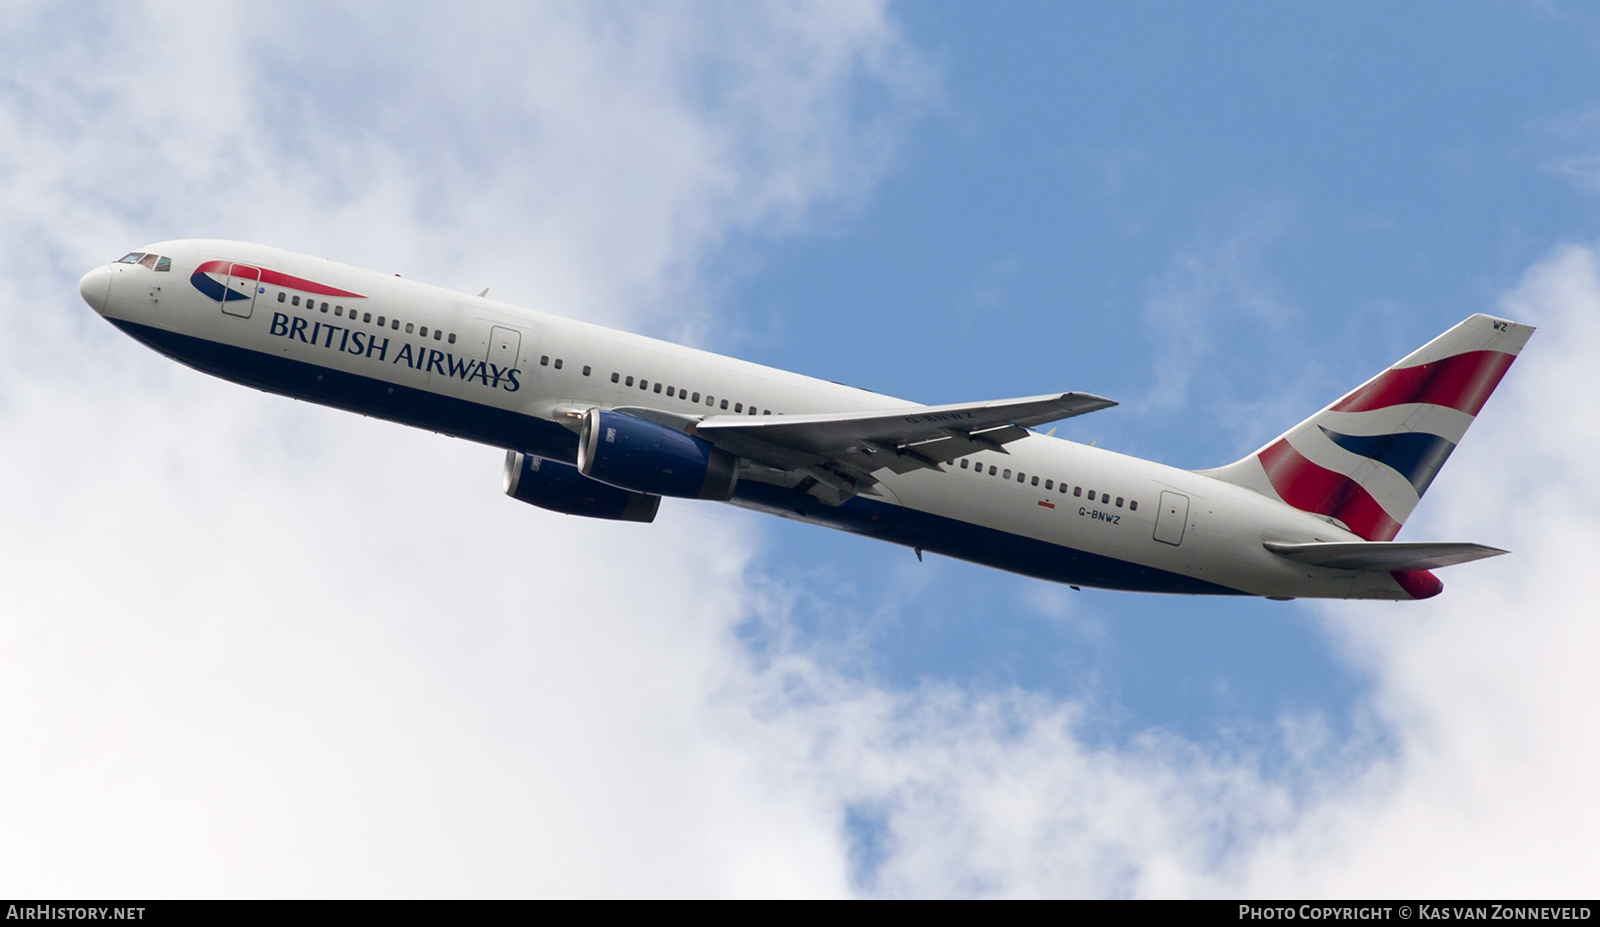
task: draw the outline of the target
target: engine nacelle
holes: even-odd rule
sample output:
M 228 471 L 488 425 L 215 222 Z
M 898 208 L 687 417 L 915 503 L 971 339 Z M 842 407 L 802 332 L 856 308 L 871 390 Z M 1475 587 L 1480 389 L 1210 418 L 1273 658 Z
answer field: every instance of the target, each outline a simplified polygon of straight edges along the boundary
M 584 414 L 580 434 L 577 468 L 583 475 L 623 489 L 656 495 L 726 501 L 731 498 L 737 478 L 737 458 L 699 438 L 634 416 L 592 408 Z
M 660 502 L 660 496 L 634 492 L 587 478 L 571 465 L 508 450 L 505 465 L 505 492 L 520 501 L 561 513 L 595 518 L 649 523 L 655 518 Z

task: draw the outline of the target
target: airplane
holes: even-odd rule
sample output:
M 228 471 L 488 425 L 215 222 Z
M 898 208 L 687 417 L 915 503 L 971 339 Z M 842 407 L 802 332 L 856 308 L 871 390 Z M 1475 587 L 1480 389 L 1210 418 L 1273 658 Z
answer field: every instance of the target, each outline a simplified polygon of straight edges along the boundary
M 262 245 L 220 240 L 176 240 L 151 244 L 84 275 L 79 292 L 91 308 L 134 340 L 194 369 L 254 388 L 504 448 L 504 489 L 512 498 L 556 513 L 625 522 L 652 522 L 663 497 L 717 501 L 885 540 L 907 547 L 1071 586 L 1137 592 L 1408 601 L 1437 596 L 1444 586 L 1431 570 L 1507 553 L 1484 545 L 1393 540 L 1535 328 L 1484 314 L 1474 314 L 1251 454 L 1219 468 L 1188 471 L 1039 433 L 1038 426 L 1117 405 L 1089 392 L 1064 392 L 984 402 L 925 405 L 551 314 Z

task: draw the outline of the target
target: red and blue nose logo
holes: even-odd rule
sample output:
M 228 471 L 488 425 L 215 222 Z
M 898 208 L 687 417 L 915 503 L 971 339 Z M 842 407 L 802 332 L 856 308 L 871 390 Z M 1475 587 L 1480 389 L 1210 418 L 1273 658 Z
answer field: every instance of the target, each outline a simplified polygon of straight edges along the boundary
M 197 290 L 218 303 L 253 299 L 256 295 L 265 293 L 268 285 L 313 294 L 349 299 L 363 299 L 362 295 L 269 269 L 222 260 L 214 260 L 200 264 L 190 277 L 190 282 Z
M 210 261 L 199 265 L 190 278 L 191 284 L 204 295 L 220 303 L 224 302 L 251 299 L 258 290 L 264 292 L 260 284 L 260 269 L 224 261 Z

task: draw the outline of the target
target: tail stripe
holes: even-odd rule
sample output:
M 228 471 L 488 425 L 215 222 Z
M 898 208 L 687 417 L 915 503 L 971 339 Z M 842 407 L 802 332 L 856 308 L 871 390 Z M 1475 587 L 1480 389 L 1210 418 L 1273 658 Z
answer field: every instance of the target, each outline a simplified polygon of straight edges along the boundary
M 1391 368 L 1336 403 L 1330 410 L 1340 412 L 1363 412 L 1411 403 L 1426 403 L 1446 406 L 1476 416 L 1514 360 L 1514 355 L 1496 351 L 1470 351 L 1413 367 Z
M 1284 502 L 1298 509 L 1335 518 L 1344 523 L 1350 531 L 1367 540 L 1392 540 L 1402 526 L 1361 485 L 1348 477 L 1312 462 L 1290 445 L 1286 439 L 1280 439 L 1257 455 L 1275 491 Z
M 1376 461 L 1390 467 L 1410 482 L 1419 497 L 1424 493 L 1455 448 L 1455 444 L 1442 437 L 1421 432 L 1412 432 L 1367 436 L 1355 436 L 1343 434 L 1320 425 L 1318 429 L 1336 444 L 1350 452 Z
M 1214 471 L 1200 471 L 1335 522 L 1367 541 L 1389 541 L 1396 536 L 1534 331 L 1533 327 L 1479 313 L 1468 317 L 1329 406 L 1307 418 L 1256 453 Z M 1436 581 L 1420 570 L 1395 578 L 1418 598 L 1435 588 Z

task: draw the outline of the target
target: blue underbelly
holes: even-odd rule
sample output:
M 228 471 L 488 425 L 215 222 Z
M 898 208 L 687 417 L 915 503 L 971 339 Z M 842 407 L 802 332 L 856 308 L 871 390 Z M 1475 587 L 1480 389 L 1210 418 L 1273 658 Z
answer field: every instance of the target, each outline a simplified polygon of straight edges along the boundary
M 266 391 L 566 463 L 576 461 L 577 436 L 566 428 L 542 418 L 275 355 L 227 345 L 122 320 L 111 320 L 121 331 L 158 352 L 205 373 Z M 833 507 L 802 491 L 742 480 L 735 489 L 734 504 L 1054 582 L 1118 590 L 1191 594 L 1240 595 L 1238 590 L 1173 573 L 860 496 Z

